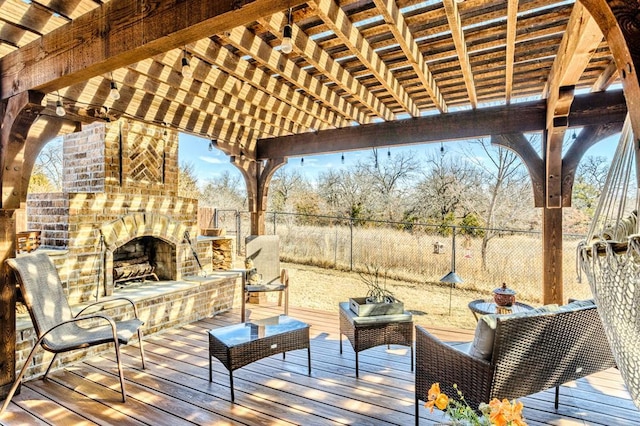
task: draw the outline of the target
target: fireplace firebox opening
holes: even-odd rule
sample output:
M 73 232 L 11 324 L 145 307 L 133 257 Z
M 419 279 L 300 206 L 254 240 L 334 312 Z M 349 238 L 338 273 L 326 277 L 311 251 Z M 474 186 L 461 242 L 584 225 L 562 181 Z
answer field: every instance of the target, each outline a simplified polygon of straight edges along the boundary
M 165 241 L 159 238 L 150 236 L 145 236 L 136 238 L 117 248 L 113 253 L 113 284 L 118 287 L 123 287 L 132 282 L 153 279 L 157 281 L 175 280 L 177 276 L 176 247 L 172 244 Z

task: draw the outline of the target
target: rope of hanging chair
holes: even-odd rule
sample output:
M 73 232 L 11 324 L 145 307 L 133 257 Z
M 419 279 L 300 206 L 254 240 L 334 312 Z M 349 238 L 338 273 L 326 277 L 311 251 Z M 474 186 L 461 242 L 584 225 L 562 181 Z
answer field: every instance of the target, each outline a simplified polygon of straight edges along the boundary
M 615 359 L 635 405 L 640 408 L 640 280 L 640 236 L 638 232 L 637 209 L 630 211 L 630 200 L 638 201 L 637 195 L 630 192 L 631 181 L 636 151 L 629 118 L 627 117 L 619 143 L 586 239 L 579 246 L 576 258 L 579 276 L 583 273 L 587 278 Z

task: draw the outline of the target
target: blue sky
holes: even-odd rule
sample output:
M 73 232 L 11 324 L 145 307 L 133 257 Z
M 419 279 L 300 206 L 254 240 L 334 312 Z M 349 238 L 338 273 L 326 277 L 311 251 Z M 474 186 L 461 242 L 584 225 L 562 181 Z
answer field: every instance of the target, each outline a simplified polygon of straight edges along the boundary
M 193 164 L 196 173 L 201 184 L 210 179 L 215 179 L 226 171 L 239 175 L 239 171 L 231 164 L 228 156 L 218 149 L 208 150 L 209 140 L 185 134 L 179 134 L 179 160 L 181 164 L 185 162 Z M 370 150 L 344 152 L 345 160 L 343 165 L 341 161 L 341 153 L 304 157 L 304 166 L 301 166 L 300 157 L 290 158 L 286 168 L 295 168 L 312 180 L 316 180 L 321 173 L 332 168 L 350 167 L 363 158 L 369 155 Z M 604 156 L 608 158 L 612 158 L 616 148 L 619 135 L 614 136 L 599 142 L 586 153 L 587 156 Z M 417 155 L 422 157 L 441 148 L 439 143 L 424 144 L 390 148 L 391 155 L 404 151 L 412 151 Z M 445 150 L 459 150 L 468 142 L 460 141 L 450 141 L 443 144 Z M 381 161 L 387 157 L 387 148 L 379 149 L 379 157 Z

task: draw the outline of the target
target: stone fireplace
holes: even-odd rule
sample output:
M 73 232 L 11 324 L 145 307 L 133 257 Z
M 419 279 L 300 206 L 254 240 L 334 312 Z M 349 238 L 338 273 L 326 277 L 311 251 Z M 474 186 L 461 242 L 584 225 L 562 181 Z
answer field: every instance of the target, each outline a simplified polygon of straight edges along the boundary
M 105 257 L 105 294 L 111 295 L 116 287 L 123 286 L 130 282 L 146 279 L 154 279 L 158 281 L 173 281 L 182 278 L 178 265 L 178 250 L 183 244 L 186 227 L 168 216 L 149 212 L 150 213 L 132 213 L 106 224 L 100 228 L 100 233 L 103 238 Z
M 129 252 L 142 252 L 129 257 L 141 262 L 148 262 L 153 269 L 145 278 L 154 282 L 153 272 L 161 282 L 180 280 L 186 276 L 200 273 L 191 248 L 184 234 L 197 235 L 197 200 L 178 197 L 178 173 L 177 134 L 164 128 L 126 121 L 110 123 L 96 123 L 84 126 L 82 131 L 64 136 L 63 161 L 63 193 L 29 194 L 27 206 L 28 229 L 42 231 L 41 241 L 42 247 L 64 250 L 65 257 L 55 257 L 61 276 L 68 287 L 68 295 L 71 303 L 91 301 L 97 296 L 110 295 L 117 291 L 113 284 L 128 282 L 114 277 L 114 268 L 121 268 L 125 264 L 124 272 L 148 269 L 146 265 L 131 267 L 125 259 Z M 211 265 L 211 243 L 199 242 L 194 237 L 191 241 L 203 265 Z M 123 271 L 118 269 L 116 275 Z

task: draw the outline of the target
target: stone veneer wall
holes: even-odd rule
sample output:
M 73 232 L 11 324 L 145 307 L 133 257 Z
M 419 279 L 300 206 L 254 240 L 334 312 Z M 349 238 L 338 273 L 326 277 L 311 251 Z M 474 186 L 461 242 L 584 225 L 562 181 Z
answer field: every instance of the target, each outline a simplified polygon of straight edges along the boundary
M 67 288 L 70 304 L 95 300 L 96 290 L 105 295 L 104 277 L 105 253 L 100 231 L 104 225 L 127 216 L 147 213 L 168 218 L 183 225 L 194 239 L 197 234 L 197 200 L 178 197 L 178 141 L 176 133 L 160 127 L 152 127 L 131 122 L 120 121 L 112 123 L 95 123 L 84 127 L 81 132 L 66 135 L 64 141 L 63 192 L 51 194 L 30 194 L 27 201 L 28 229 L 42 230 L 42 243 L 44 247 L 66 249 L 67 256 L 60 266 L 61 276 Z M 177 247 L 179 276 L 193 275 L 199 271 L 188 244 L 181 239 Z M 204 265 L 210 262 L 210 258 L 200 258 Z

